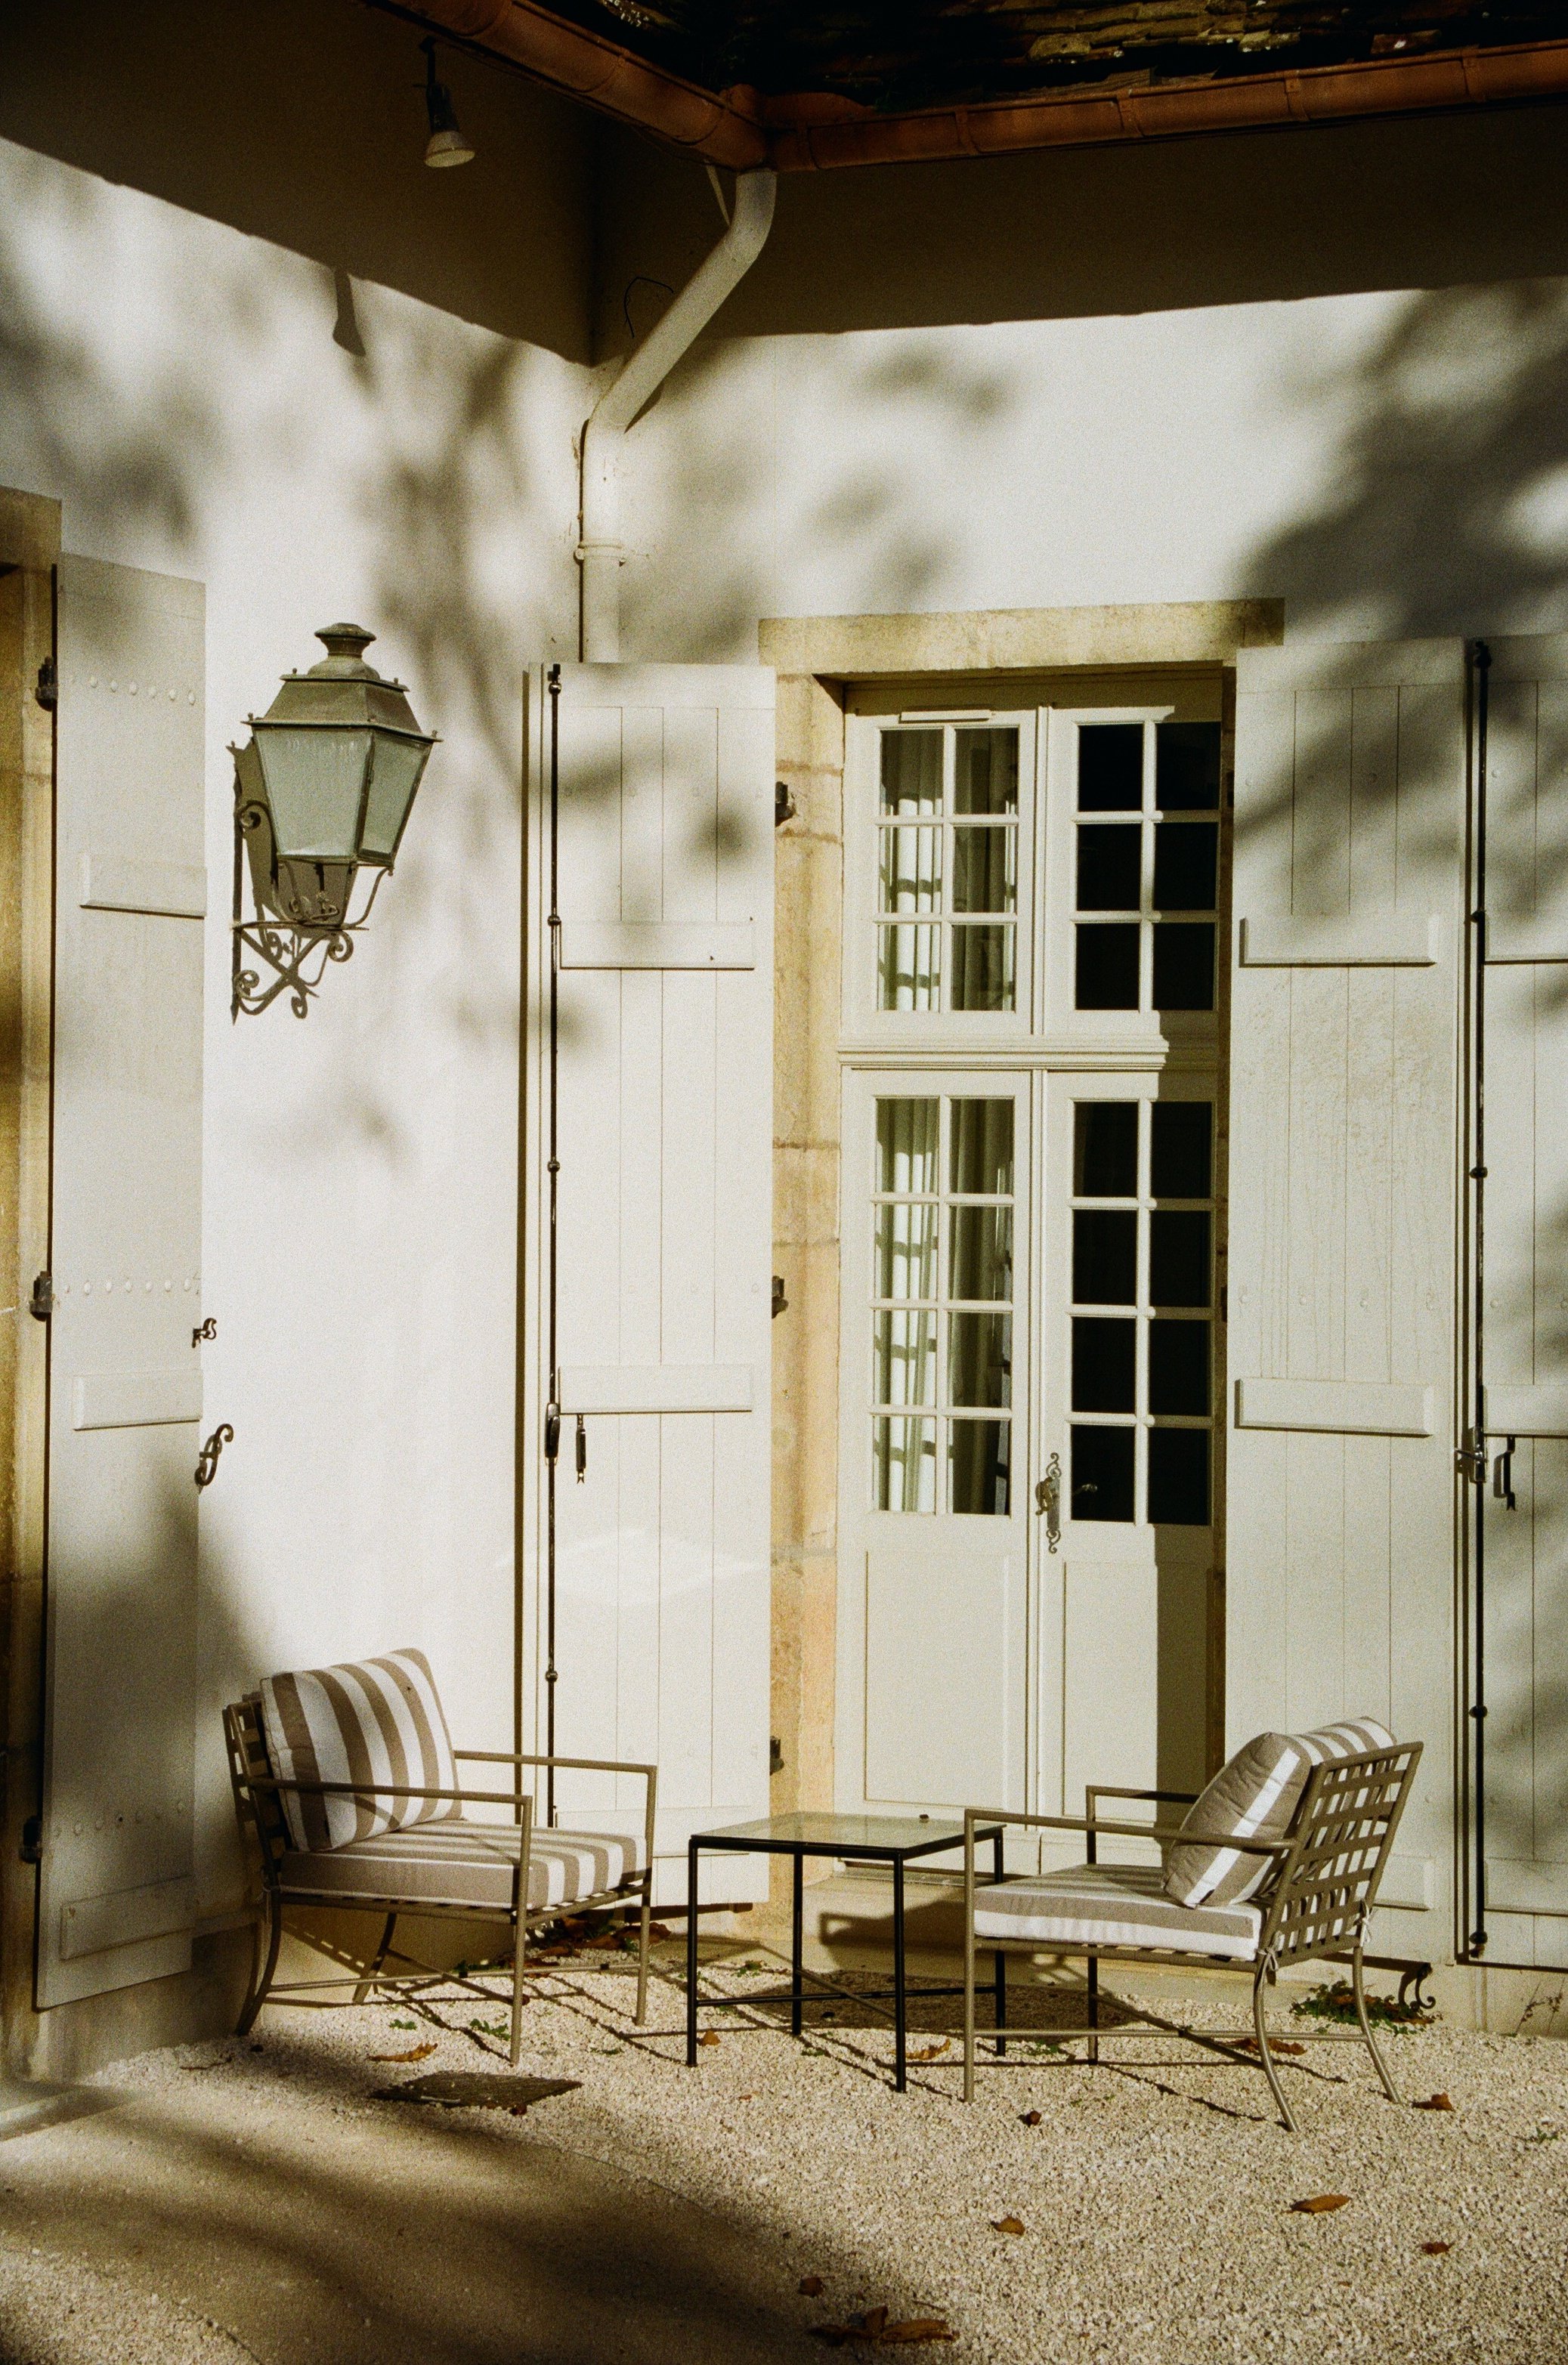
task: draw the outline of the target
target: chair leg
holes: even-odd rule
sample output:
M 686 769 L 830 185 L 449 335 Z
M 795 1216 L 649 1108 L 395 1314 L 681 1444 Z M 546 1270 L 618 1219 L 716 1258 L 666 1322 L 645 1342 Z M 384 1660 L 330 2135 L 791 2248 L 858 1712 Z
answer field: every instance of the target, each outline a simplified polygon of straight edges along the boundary
M 640 1923 L 639 1959 L 636 2018 L 637 2025 L 644 2024 L 646 2019 L 648 1961 L 650 1936 L 652 1868 L 651 1865 L 643 1877 Z
M 514 2069 L 520 2062 L 521 2048 L 521 2013 L 525 2001 L 526 1924 L 521 1910 L 515 1917 L 514 1963 L 510 2015 L 510 2065 Z
M 1097 2032 L 1099 2025 L 1099 1957 L 1092 1954 L 1087 1959 L 1087 2013 L 1090 2028 Z M 1097 2034 L 1090 2036 L 1087 2051 L 1089 2062 L 1092 2065 L 1099 2065 L 1099 2041 Z
M 270 1887 L 265 1892 L 265 1908 L 269 1923 L 269 1933 L 264 1957 L 258 1971 L 253 1958 L 252 1984 L 236 2027 L 236 2035 L 244 2036 L 253 2024 L 269 1990 L 275 1969 L 281 1943 L 282 1928 L 281 1903 Z M 258 1924 L 255 1956 L 261 1956 L 260 1928 Z
M 994 1952 L 995 2026 L 998 2033 L 995 2041 L 995 2051 L 999 2057 L 1005 2057 L 1007 2037 L 1002 2032 L 1005 2029 L 1007 2013 L 1006 1959 L 1003 1950 L 999 1945 Z
M 1260 1963 L 1255 1974 L 1253 1991 L 1253 2012 L 1255 2034 L 1261 2063 L 1285 2128 L 1294 2134 L 1299 2131 L 1282 2090 L 1269 2046 L 1263 2003 L 1268 1965 Z
M 1391 2102 L 1398 2103 L 1401 2098 L 1393 2081 L 1383 2057 L 1375 2042 L 1366 2008 L 1364 1990 L 1362 1948 L 1359 1938 L 1353 1948 L 1352 1971 L 1353 1991 L 1361 2031 L 1386 2095 Z
M 353 2004 L 360 2005 L 366 2001 L 386 1961 L 395 1931 L 398 1915 L 395 1911 L 387 1914 L 378 1945 L 364 1977 L 355 1988 L 353 1999 Z

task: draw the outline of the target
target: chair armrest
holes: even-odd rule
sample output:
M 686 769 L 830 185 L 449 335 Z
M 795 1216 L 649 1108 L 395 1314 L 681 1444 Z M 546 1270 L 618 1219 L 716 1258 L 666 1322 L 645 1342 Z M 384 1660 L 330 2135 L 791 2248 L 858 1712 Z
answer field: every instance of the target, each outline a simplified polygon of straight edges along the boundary
M 475 1803 L 493 1803 L 515 1806 L 531 1803 L 534 1793 L 489 1791 L 404 1785 L 373 1779 L 358 1782 L 327 1782 L 247 1775 L 241 1785 L 245 1789 L 319 1796 L 343 1796 L 358 1799 L 415 1799 Z
M 1086 1812 L 1090 1820 L 1094 1820 L 1093 1801 L 1100 1798 L 1113 1798 L 1137 1801 L 1194 1804 L 1199 1794 L 1170 1789 L 1124 1788 L 1101 1784 L 1086 1785 Z
M 1103 1836 L 1125 1836 L 1161 1842 L 1191 1841 L 1194 1836 L 1179 1826 L 1169 1825 L 1108 1822 L 1093 1818 L 1069 1818 L 1027 1813 L 1002 1809 L 969 1809 L 965 1810 L 965 1844 L 967 1855 L 972 1858 L 976 1825 L 999 1823 L 1011 1827 L 1056 1830 Z M 1227 1836 L 1205 1843 L 1242 1852 L 1280 1858 L 1290 1853 L 1292 1841 L 1266 1841 Z
M 617 1761 L 489 1751 L 454 1750 L 454 1758 L 460 1761 L 612 1772 L 652 1777 L 657 1775 L 656 1765 L 627 1761 Z

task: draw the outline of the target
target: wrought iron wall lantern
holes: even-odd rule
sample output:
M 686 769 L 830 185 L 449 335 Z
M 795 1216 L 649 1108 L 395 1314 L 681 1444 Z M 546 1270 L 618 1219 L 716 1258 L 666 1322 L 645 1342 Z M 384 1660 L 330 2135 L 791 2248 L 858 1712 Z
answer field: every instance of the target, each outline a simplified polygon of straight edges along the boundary
M 383 678 L 363 657 L 373 633 L 345 622 L 318 632 L 329 654 L 305 674 L 288 673 L 265 716 L 248 716 L 252 738 L 231 750 L 236 765 L 231 1016 L 258 1014 L 286 990 L 296 1016 L 304 1017 L 330 962 L 346 961 L 393 862 L 436 734 L 420 731 L 402 684 Z M 254 905 L 252 918 L 242 915 L 242 882 L 247 855 Z M 356 914 L 352 908 L 360 871 L 374 874 Z M 272 973 L 245 965 L 248 953 Z

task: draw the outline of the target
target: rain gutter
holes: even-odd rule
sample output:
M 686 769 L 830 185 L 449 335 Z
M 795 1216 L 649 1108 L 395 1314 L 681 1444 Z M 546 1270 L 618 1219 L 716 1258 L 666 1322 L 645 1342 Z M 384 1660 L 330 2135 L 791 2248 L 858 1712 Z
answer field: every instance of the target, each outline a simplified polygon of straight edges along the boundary
M 1084 92 L 1069 91 L 887 114 L 825 93 L 767 97 L 743 85 L 719 94 L 704 90 L 528 0 L 420 0 L 396 11 L 519 67 L 532 79 L 711 163 L 742 172 L 766 165 L 781 173 L 884 163 L 947 161 L 1062 146 L 1076 147 L 1327 123 L 1399 114 L 1445 112 L 1568 96 L 1568 40 L 1448 50 L 1312 68 Z

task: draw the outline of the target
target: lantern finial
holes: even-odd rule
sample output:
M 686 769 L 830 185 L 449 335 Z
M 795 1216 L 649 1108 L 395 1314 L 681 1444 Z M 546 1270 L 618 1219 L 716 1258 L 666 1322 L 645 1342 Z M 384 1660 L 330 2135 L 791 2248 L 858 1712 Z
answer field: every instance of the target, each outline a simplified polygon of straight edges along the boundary
M 321 628 L 314 635 L 327 647 L 328 656 L 309 669 L 314 677 L 339 678 L 381 678 L 364 660 L 364 651 L 377 636 L 355 623 L 341 622 Z

